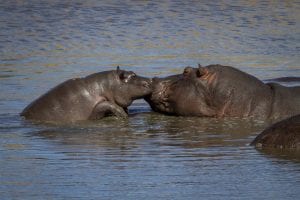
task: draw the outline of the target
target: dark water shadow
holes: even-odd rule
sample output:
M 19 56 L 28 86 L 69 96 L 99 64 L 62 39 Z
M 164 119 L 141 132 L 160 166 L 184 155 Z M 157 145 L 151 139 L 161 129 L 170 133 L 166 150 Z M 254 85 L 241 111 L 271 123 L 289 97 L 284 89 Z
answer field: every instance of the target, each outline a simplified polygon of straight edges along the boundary
M 166 116 L 158 114 L 153 114 L 157 122 L 168 135 L 170 137 L 182 136 L 188 138 L 192 138 L 196 136 L 202 137 L 203 136 L 213 137 L 214 136 L 218 138 L 223 138 L 227 136 L 234 140 L 235 139 L 239 139 L 247 137 L 253 134 L 256 130 L 260 130 L 261 128 L 265 126 L 265 122 L 253 119 L 227 118 L 220 119 L 216 118 L 194 117 L 186 117 L 170 116 Z
M 145 110 L 142 112 L 130 114 L 129 118 L 125 120 L 112 117 L 107 118 L 97 121 L 89 121 L 66 125 L 54 125 L 48 126 L 42 125 L 42 130 L 31 133 L 31 135 L 49 139 L 59 141 L 63 144 L 72 145 L 88 145 L 114 147 L 118 147 L 122 144 L 124 149 L 127 144 L 129 149 L 139 140 L 157 137 L 161 139 L 153 141 L 165 146 L 180 146 L 186 148 L 195 148 L 218 147 L 243 145 L 247 145 L 256 134 L 266 126 L 264 122 L 246 119 L 238 119 L 234 118 L 230 119 L 201 118 L 193 117 L 185 117 L 167 116 L 152 112 L 148 112 Z
M 109 117 L 99 121 L 91 121 L 79 122 L 75 124 L 54 125 L 52 124 L 45 125 L 45 124 L 39 126 L 43 129 L 33 132 L 27 133 L 27 135 L 41 139 L 45 139 L 52 142 L 56 144 L 67 146 L 77 146 L 81 148 L 86 148 L 86 149 L 102 147 L 109 148 L 114 148 L 127 149 L 134 148 L 135 145 L 136 135 L 132 134 L 132 130 L 127 126 L 127 120 L 119 119 L 113 117 Z
M 110 151 L 114 149 L 123 154 L 132 153 L 144 148 L 163 148 L 168 150 L 177 149 L 197 151 L 197 156 L 222 156 L 226 154 L 231 155 L 235 151 L 238 155 L 241 148 L 254 149 L 249 143 L 267 126 L 273 122 L 260 121 L 253 119 L 249 119 L 227 118 L 223 119 L 209 118 L 187 117 L 168 116 L 153 112 L 148 112 L 145 110 L 139 114 L 134 112 L 130 114 L 128 119 L 118 119 L 114 117 L 110 117 L 97 121 L 90 121 L 80 122 L 75 124 L 61 125 L 30 124 L 30 122 L 24 122 L 28 128 L 33 125 L 35 128 L 27 132 L 26 136 L 46 142 L 64 149 L 73 148 L 82 151 L 89 151 L 99 149 Z M 298 162 L 300 161 L 300 156 L 299 152 L 268 149 L 261 150 L 257 149 L 258 152 L 267 157 Z M 226 152 L 229 147 L 231 152 Z
M 263 149 L 257 149 L 258 152 L 267 157 L 271 158 L 275 158 L 275 159 L 280 161 L 284 160 L 288 161 L 292 161 L 300 164 L 300 152 L 299 150 L 287 149 L 281 149 L 269 148 L 265 148 Z

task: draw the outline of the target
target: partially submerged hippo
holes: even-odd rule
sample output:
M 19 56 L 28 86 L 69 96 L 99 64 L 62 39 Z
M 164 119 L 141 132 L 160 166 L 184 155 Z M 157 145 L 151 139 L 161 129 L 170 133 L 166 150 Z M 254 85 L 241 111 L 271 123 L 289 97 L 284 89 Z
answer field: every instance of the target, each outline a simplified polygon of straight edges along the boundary
M 99 119 L 109 115 L 114 115 L 120 117 L 127 117 L 127 107 L 136 99 L 141 98 L 151 93 L 151 79 L 138 76 L 133 72 L 130 71 L 120 70 L 118 66 L 117 70 L 107 71 L 96 73 L 83 78 L 70 79 L 60 84 L 37 99 L 27 106 L 20 115 L 32 120 L 54 122 L 72 122 L 80 120 Z
M 295 149 L 300 150 L 300 115 L 297 115 L 281 121 L 276 123 L 272 125 L 266 129 L 255 138 L 251 144 L 252 145 L 254 145 L 259 148 L 270 148 L 291 149 Z
M 182 75 L 176 75 L 163 78 L 153 78 L 153 93 L 145 98 L 153 110 L 159 112 L 172 115 L 193 116 L 222 117 L 247 117 L 270 118 L 283 118 L 295 115 L 300 113 L 300 87 L 285 87 L 275 83 L 271 83 L 265 84 L 253 76 L 232 67 L 219 65 L 211 65 L 204 67 L 199 66 L 198 68 L 187 67 Z
M 270 79 L 264 80 L 267 82 L 289 82 L 287 83 L 294 82 L 300 82 L 300 77 L 296 77 L 290 76 L 292 77 L 282 77 Z

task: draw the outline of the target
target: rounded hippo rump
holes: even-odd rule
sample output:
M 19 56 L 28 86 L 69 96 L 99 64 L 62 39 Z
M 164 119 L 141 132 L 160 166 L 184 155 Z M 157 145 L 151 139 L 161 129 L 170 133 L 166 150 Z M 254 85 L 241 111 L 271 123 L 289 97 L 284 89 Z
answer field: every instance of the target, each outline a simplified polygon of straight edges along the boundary
M 186 67 L 182 75 L 176 75 L 163 78 L 153 79 L 153 93 L 144 99 L 149 103 L 153 110 L 166 114 L 188 116 L 224 117 L 256 117 L 264 119 L 269 118 L 279 119 L 295 115 L 300 113 L 300 87 L 285 87 L 275 83 L 270 83 L 266 84 L 255 77 L 230 66 L 214 65 L 210 65 L 205 67 L 199 66 L 198 68 Z
M 297 115 L 283 120 L 274 124 L 267 128 L 254 139 L 251 144 L 252 145 L 256 146 L 258 148 L 272 148 L 289 149 L 293 149 L 300 150 L 300 115 Z
M 133 72 L 122 70 L 118 67 L 117 70 L 106 71 L 92 74 L 84 78 L 71 79 L 64 82 L 55 87 L 34 101 L 25 108 L 20 115 L 27 119 L 39 121 L 56 122 L 72 122 L 82 120 L 95 119 L 99 119 L 109 115 L 112 115 L 125 118 L 127 115 L 127 107 L 136 99 L 141 98 L 151 93 L 151 79 L 138 76 Z

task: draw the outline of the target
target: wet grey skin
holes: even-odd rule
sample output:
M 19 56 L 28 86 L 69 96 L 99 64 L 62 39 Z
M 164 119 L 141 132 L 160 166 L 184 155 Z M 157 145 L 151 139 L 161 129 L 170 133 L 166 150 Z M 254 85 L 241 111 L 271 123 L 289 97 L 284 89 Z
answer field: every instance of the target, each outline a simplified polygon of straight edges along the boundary
M 145 96 L 144 100 L 148 103 L 153 111 L 160 112 L 166 114 L 172 114 L 173 112 L 169 110 L 168 94 L 166 94 L 170 92 L 170 86 L 177 83 L 182 77 L 182 74 L 176 74 L 178 75 L 173 75 L 166 77 L 162 78 L 154 77 L 152 80 L 152 93 L 146 96 Z
M 92 74 L 84 78 L 77 78 L 68 80 L 55 87 L 31 103 L 22 111 L 20 115 L 27 119 L 36 121 L 61 123 L 72 122 L 83 120 L 96 120 L 111 115 L 123 118 L 127 118 L 127 107 L 135 100 L 150 94 L 152 90 L 151 85 L 152 79 L 138 76 L 134 73 L 135 72 L 122 70 L 118 67 L 116 70 L 100 72 L 98 73 Z
M 289 149 L 300 150 L 300 115 L 296 115 L 296 116 L 291 117 L 278 122 L 274 124 L 267 128 L 254 139 L 251 144 L 252 145 L 258 148 L 264 149 L 265 148 L 287 149 Z
M 281 119 L 300 114 L 300 87 L 286 87 L 276 83 L 264 83 L 255 77 L 230 66 L 214 65 L 203 67 L 199 65 L 199 68 L 185 67 L 183 74 L 160 78 L 153 79 L 153 93 L 145 98 L 153 110 L 165 114 L 183 116 L 216 117 L 253 117 L 263 119 Z

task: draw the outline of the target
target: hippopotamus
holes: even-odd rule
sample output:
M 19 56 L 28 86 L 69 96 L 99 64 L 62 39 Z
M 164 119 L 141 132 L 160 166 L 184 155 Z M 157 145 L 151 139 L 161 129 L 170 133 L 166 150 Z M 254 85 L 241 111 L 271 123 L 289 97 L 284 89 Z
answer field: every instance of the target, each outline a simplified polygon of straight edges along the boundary
M 289 77 L 282 77 L 270 79 L 264 80 L 267 82 L 289 82 L 287 83 L 294 82 L 300 82 L 300 77 L 291 76 Z
M 159 112 L 171 115 L 207 117 L 253 117 L 263 119 L 269 118 L 274 119 L 278 119 L 300 114 L 300 87 L 286 87 L 276 83 L 268 83 L 266 84 L 255 77 L 230 66 L 214 65 L 209 65 L 205 67 L 199 65 L 198 68 L 188 67 L 185 68 L 183 74 L 179 74 L 163 78 L 153 78 L 153 84 L 152 82 L 153 92 L 144 98 L 150 105 L 153 110 Z
M 136 99 L 142 98 L 146 95 L 150 94 L 152 90 L 151 85 L 152 79 L 138 76 L 134 73 L 135 72 L 122 70 L 117 66 L 117 70 L 105 71 L 89 75 L 83 78 L 76 78 L 65 81 L 35 100 L 22 111 L 20 115 L 27 119 L 39 121 L 54 122 L 73 122 L 81 120 L 91 120 L 100 119 L 106 116 L 111 115 L 123 118 L 127 118 L 127 107 Z
M 296 115 L 278 122 L 274 124 L 267 128 L 254 139 L 250 145 L 254 145 L 258 148 L 270 148 L 291 149 L 295 149 L 300 150 L 300 115 Z

